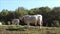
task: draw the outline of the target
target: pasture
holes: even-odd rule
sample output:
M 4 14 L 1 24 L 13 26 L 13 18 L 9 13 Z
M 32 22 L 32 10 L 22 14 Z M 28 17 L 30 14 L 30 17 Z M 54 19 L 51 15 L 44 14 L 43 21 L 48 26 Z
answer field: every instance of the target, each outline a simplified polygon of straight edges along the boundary
M 0 25 L 0 34 L 60 34 L 60 27 L 42 27 L 40 30 L 39 26 L 30 26 L 28 29 L 27 26 L 15 25 Z

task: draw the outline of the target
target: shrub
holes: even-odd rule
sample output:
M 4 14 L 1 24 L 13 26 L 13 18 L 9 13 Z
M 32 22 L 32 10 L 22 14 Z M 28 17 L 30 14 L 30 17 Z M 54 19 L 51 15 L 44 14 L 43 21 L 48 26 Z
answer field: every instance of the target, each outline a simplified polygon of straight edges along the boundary
M 60 27 L 58 26 L 60 26 L 60 22 L 57 20 L 52 21 L 54 22 L 54 26 Z
M 25 30 L 24 27 L 23 27 L 19 25 L 12 25 L 8 26 L 8 29 L 6 29 L 12 31 L 16 30 L 17 32 L 17 30 L 20 31 L 24 31 Z

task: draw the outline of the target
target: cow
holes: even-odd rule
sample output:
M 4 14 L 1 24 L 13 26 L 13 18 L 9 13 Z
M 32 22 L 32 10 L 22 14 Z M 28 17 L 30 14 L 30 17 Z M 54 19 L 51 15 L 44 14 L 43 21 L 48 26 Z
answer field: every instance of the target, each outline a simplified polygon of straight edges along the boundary
M 17 25 L 19 25 L 19 19 L 13 19 L 12 22 L 12 24 Z
M 37 25 L 37 22 L 40 26 L 41 29 L 42 23 L 42 15 L 26 15 L 22 17 L 25 24 L 27 24 L 28 28 L 30 23 Z

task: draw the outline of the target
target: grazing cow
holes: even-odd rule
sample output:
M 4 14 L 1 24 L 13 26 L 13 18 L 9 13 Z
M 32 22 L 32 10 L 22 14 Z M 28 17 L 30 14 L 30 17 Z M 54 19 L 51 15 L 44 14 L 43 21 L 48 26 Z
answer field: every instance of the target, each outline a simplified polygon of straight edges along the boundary
M 24 16 L 23 17 L 24 22 L 27 24 L 28 28 L 30 23 L 37 25 L 37 22 L 40 26 L 41 29 L 42 23 L 42 15 L 26 15 Z
M 19 25 L 19 19 L 13 19 L 12 22 L 12 24 Z

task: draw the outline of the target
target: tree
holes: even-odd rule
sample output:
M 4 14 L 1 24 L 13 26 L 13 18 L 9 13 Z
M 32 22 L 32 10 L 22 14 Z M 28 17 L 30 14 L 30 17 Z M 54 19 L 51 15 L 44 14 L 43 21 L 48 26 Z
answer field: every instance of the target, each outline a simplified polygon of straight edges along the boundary
M 28 14 L 29 12 L 29 15 L 33 15 L 37 13 L 36 8 L 29 10 Z
M 2 23 L 5 24 L 3 23 L 8 24 L 7 22 L 12 20 L 13 18 L 13 13 L 12 15 L 13 11 L 9 11 L 6 9 L 7 10 L 3 9 L 0 13 L 1 14 L 1 18 L 0 21 L 4 22 Z
M 15 10 L 15 15 L 19 17 L 19 16 L 28 15 L 28 13 L 26 9 L 22 7 L 17 7 L 19 8 Z
M 58 23 L 59 24 L 55 26 L 58 26 L 60 23 L 60 7 L 55 7 L 52 9 L 52 13 L 51 11 L 50 14 L 53 20 L 53 23 L 56 24 Z M 57 20 L 59 22 L 54 22 Z
M 7 9 L 5 10 L 4 8 L 0 14 L 1 14 L 1 21 L 6 22 L 7 22 L 7 18 L 6 17 L 9 13 Z

